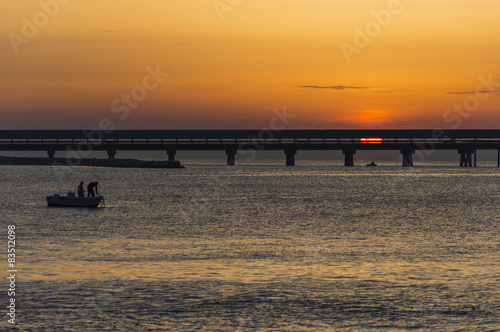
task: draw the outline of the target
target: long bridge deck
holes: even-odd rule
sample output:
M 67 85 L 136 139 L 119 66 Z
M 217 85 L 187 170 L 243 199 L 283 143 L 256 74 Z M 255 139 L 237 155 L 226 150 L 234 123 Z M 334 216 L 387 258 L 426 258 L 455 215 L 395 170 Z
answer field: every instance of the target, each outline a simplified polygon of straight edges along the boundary
M 169 160 L 175 160 L 176 151 L 187 150 L 191 151 L 202 150 L 222 150 L 226 152 L 228 165 L 234 165 L 238 151 L 259 150 L 283 150 L 286 156 L 286 165 L 295 165 L 295 154 L 300 150 L 342 150 L 345 156 L 345 166 L 354 165 L 354 156 L 357 150 L 399 150 L 403 156 L 402 160 L 403 166 L 413 166 L 413 155 L 418 152 L 427 155 L 438 150 L 456 150 L 460 155 L 460 166 L 476 166 L 476 150 L 498 150 L 498 163 L 500 167 L 500 130 L 322 130 L 289 130 L 275 131 L 265 130 L 118 130 L 107 132 L 99 130 L 0 130 L 0 151 L 47 151 L 49 157 L 53 158 L 58 150 L 73 158 L 85 158 L 92 151 L 107 151 L 109 158 L 114 158 L 118 151 L 165 150 Z M 471 160 L 474 155 L 474 164 Z

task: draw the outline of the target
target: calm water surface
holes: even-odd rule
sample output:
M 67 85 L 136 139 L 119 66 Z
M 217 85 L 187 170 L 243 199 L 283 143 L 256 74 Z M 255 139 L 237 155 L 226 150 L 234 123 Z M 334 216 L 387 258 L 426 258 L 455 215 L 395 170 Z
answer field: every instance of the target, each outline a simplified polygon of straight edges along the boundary
M 138 169 L 22 167 L 0 166 L 2 244 L 6 238 L 8 224 L 17 225 L 17 323 L 14 331 L 410 331 L 500 331 L 500 174 L 497 168 L 420 167 L 404 169 L 394 166 L 344 168 L 318 162 L 294 167 L 276 165 L 250 165 L 232 168 L 210 165 L 192 165 L 185 169 Z M 47 208 L 45 195 L 75 191 L 80 180 L 100 182 L 100 191 L 105 197 L 106 207 L 97 209 Z M 0 329 L 8 329 L 5 313 Z M 2 291 L 0 299 L 6 305 L 8 296 Z

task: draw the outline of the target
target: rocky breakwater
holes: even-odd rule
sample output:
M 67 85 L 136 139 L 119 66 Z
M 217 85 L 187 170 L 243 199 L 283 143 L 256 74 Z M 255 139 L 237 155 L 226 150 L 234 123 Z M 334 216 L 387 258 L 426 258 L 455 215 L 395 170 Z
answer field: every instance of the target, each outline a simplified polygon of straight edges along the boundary
M 79 166 L 102 167 L 115 167 L 138 168 L 184 168 L 179 161 L 164 161 L 148 160 L 126 159 L 98 159 L 94 158 L 84 159 L 50 158 L 20 157 L 0 157 L 0 165 L 21 165 L 44 166 Z

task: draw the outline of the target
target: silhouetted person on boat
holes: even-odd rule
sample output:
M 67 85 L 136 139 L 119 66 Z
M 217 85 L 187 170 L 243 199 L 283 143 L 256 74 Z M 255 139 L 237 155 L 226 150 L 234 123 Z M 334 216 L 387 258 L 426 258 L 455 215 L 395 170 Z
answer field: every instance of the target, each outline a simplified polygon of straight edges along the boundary
M 77 193 L 78 191 L 78 197 L 84 197 L 84 192 L 85 194 L 83 182 L 82 180 L 81 182 L 78 186 Z
M 98 183 L 97 181 L 95 182 L 90 182 L 87 187 L 88 195 L 88 197 L 95 197 L 95 193 L 99 194 L 97 187 Z M 94 190 L 95 188 L 95 192 L 94 194 Z

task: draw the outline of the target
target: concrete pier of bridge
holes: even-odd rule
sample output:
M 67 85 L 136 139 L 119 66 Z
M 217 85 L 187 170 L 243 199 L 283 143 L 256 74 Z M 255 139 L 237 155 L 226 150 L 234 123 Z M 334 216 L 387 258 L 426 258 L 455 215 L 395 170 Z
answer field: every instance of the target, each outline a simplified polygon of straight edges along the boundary
M 413 155 L 415 154 L 415 150 L 411 149 L 402 149 L 401 152 L 402 156 L 403 154 L 402 161 L 402 166 L 405 167 L 410 166 L 414 166 L 413 163 Z
M 111 159 L 115 159 L 116 154 L 117 150 L 114 148 L 109 148 L 107 151 L 108 158 Z
M 286 149 L 284 152 L 286 156 L 286 165 L 289 166 L 294 166 L 295 164 L 295 156 L 297 152 L 297 150 L 295 149 Z
M 168 149 L 167 151 L 168 161 L 173 162 L 175 161 L 175 156 L 177 152 L 175 149 Z
M 350 149 L 346 150 L 343 150 L 344 158 L 344 166 L 354 166 L 354 154 L 356 154 L 356 150 Z
M 234 166 L 235 164 L 235 157 L 237 153 L 237 150 L 235 149 L 228 149 L 227 151 L 226 149 L 227 161 L 227 165 L 230 166 Z
M 56 152 L 55 148 L 51 147 L 47 150 L 48 157 L 52 159 L 53 158 L 55 157 L 55 150 Z
M 468 149 L 466 150 L 458 150 L 458 152 L 460 155 L 460 167 L 472 167 L 472 155 L 474 154 L 474 150 Z M 474 158 L 474 166 L 476 166 L 476 158 Z

